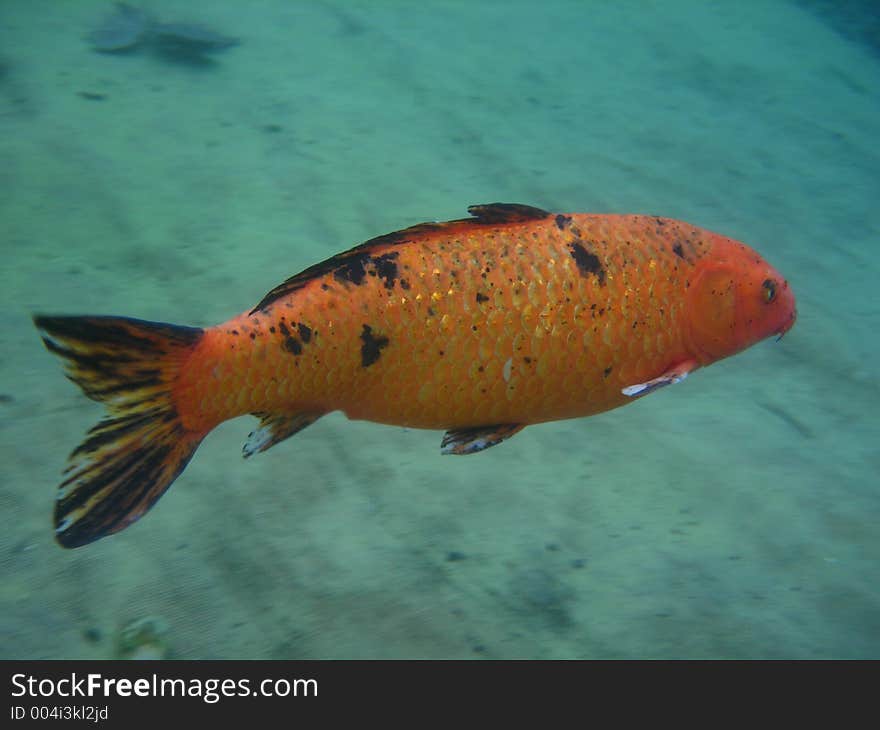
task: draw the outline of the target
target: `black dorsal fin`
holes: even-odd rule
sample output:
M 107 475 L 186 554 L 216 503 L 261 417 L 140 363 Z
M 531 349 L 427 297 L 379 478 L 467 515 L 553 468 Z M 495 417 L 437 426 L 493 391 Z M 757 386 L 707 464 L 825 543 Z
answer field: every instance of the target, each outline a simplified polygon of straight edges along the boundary
M 270 291 L 252 310 L 251 314 L 264 309 L 277 300 L 301 288 L 314 279 L 336 271 L 363 271 L 363 266 L 378 250 L 388 246 L 400 245 L 421 237 L 452 232 L 470 226 L 493 225 L 541 220 L 552 214 L 541 209 L 523 204 L 491 203 L 470 206 L 467 211 L 474 217 L 443 222 L 425 222 L 394 232 L 375 237 L 353 248 L 311 266 L 283 282 Z
M 480 223 L 492 224 L 522 222 L 543 219 L 551 215 L 548 211 L 535 207 L 523 204 L 511 203 L 492 203 L 486 204 L 469 206 L 468 211 Z

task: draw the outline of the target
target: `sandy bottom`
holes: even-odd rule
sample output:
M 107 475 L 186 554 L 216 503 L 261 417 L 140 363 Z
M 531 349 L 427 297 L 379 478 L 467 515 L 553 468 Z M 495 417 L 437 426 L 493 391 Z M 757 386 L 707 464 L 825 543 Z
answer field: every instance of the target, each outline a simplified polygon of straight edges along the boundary
M 6 658 L 112 658 L 123 626 L 151 616 L 165 622 L 168 654 L 175 658 L 512 657 L 880 657 L 880 543 L 878 335 L 878 57 L 794 3 L 581 3 L 434 3 L 415 14 L 408 2 L 213 2 L 148 4 L 161 18 L 199 20 L 243 41 L 203 65 L 170 60 L 145 50 L 117 56 L 93 53 L 83 38 L 108 4 L 35 0 L 0 9 L 0 219 L 2 226 L 0 393 L 0 654 Z M 767 342 L 625 409 L 593 418 L 528 428 L 509 443 L 466 459 L 440 456 L 439 434 L 348 421 L 337 413 L 246 464 L 239 455 L 251 418 L 226 423 L 209 436 L 184 474 L 148 517 L 124 533 L 76 551 L 54 544 L 50 516 L 63 460 L 102 412 L 66 381 L 29 322 L 31 312 L 118 314 L 195 325 L 215 324 L 247 308 L 283 278 L 359 241 L 424 220 L 461 217 L 468 203 L 521 202 L 561 211 L 644 212 L 680 218 L 751 243 L 788 276 L 799 301 L 799 323 L 781 344 Z

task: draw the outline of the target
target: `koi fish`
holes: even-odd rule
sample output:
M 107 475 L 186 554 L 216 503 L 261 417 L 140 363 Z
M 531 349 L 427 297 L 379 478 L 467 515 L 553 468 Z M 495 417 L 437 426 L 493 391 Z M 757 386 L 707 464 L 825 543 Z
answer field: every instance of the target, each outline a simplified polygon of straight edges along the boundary
M 243 447 L 247 458 L 289 438 L 331 411 L 343 411 L 349 418 L 414 428 L 444 430 L 442 453 L 471 454 L 501 443 L 531 424 L 593 415 L 629 403 L 772 335 L 784 335 L 796 322 L 795 298 L 785 279 L 749 246 L 680 221 L 644 215 L 555 214 L 526 205 L 497 203 L 469 207 L 470 218 L 415 226 L 379 237 L 311 266 L 273 289 L 252 309 L 220 325 L 204 329 L 107 316 L 34 316 L 46 347 L 63 360 L 67 376 L 109 412 L 70 455 L 55 505 L 56 539 L 72 549 L 121 530 L 145 515 L 183 470 L 206 435 L 222 421 L 251 413 L 260 420 Z

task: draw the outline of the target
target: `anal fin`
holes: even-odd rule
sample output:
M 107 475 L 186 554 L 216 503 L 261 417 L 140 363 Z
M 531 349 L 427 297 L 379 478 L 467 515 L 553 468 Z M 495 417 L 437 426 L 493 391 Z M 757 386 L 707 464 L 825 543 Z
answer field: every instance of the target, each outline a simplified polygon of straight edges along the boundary
M 659 376 L 648 381 L 623 388 L 621 392 L 627 396 L 632 397 L 645 395 L 665 386 L 677 383 L 685 379 L 689 373 L 698 367 L 695 360 L 688 360 L 672 367 Z
M 260 419 L 260 423 L 256 429 L 249 434 L 243 449 L 243 456 L 247 458 L 264 451 L 276 444 L 294 435 L 319 419 L 324 413 L 303 413 L 289 414 L 267 413 L 252 413 Z
M 441 445 L 441 453 L 446 454 L 464 455 L 478 452 L 498 444 L 516 434 L 524 428 L 524 424 L 502 424 L 451 430 L 445 432 Z

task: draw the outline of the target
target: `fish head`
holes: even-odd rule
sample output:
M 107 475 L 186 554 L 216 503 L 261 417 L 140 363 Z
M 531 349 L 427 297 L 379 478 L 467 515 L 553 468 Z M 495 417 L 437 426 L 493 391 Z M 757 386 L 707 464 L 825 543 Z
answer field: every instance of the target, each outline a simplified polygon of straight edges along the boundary
M 712 247 L 712 254 L 698 263 L 696 275 L 690 280 L 687 296 L 688 341 L 701 364 L 707 364 L 739 352 L 762 340 L 774 335 L 780 338 L 793 326 L 796 318 L 796 306 L 794 294 L 785 278 L 756 252 L 744 244 L 719 236 Z

